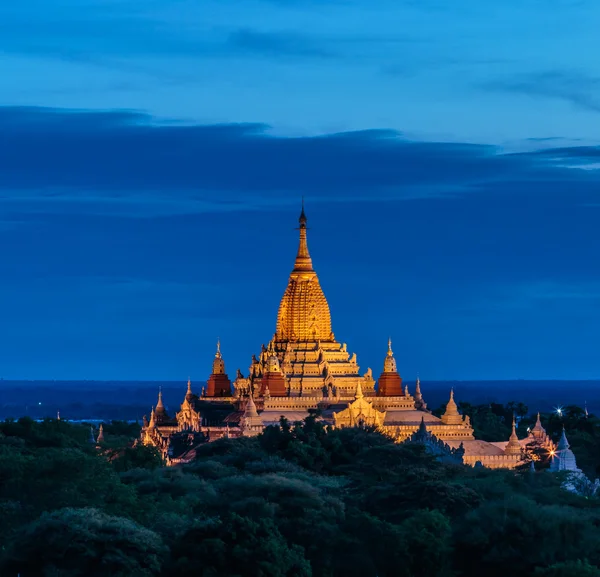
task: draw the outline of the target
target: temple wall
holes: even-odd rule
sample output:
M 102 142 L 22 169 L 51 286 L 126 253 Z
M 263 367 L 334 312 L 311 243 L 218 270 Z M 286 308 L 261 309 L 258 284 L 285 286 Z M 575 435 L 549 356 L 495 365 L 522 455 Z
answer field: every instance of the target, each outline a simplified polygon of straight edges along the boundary
M 453 426 L 441 425 L 427 423 L 427 431 L 431 432 L 437 438 L 443 440 L 474 440 L 472 428 Z M 409 424 L 405 425 L 384 425 L 382 428 L 385 433 L 392 437 L 398 442 L 402 442 L 408 438 L 419 429 L 419 424 Z
M 463 459 L 464 465 L 474 466 L 479 461 L 484 467 L 494 469 L 513 469 L 522 462 L 520 456 L 506 455 L 469 455 L 471 456 L 464 455 Z

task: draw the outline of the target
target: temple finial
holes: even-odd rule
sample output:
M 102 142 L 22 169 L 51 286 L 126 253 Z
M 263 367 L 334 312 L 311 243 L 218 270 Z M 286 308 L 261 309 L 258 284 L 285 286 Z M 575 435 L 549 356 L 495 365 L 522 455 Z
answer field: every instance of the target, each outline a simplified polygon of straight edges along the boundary
M 384 362 L 384 373 L 397 373 L 397 368 L 396 361 L 393 356 L 391 336 L 388 339 L 388 348 Z
M 298 251 L 293 271 L 295 273 L 314 273 L 312 262 L 308 249 L 307 242 L 307 225 L 306 227 L 307 220 L 304 209 L 304 202 L 303 200 L 301 213 L 299 219 L 299 230 L 300 234 Z
M 220 342 L 220 338 L 218 336 L 217 341 L 217 350 L 215 356 L 217 358 L 221 358 Z
M 507 444 L 504 450 L 505 454 L 510 455 L 521 455 L 521 446 L 518 437 L 516 433 L 516 418 L 513 412 L 512 431 Z

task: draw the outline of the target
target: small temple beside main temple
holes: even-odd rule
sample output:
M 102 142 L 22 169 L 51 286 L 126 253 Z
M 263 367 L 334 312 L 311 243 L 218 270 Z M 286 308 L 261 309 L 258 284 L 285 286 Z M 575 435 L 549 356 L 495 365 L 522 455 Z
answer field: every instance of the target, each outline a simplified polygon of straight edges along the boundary
M 460 414 L 451 389 L 444 415 L 439 418 L 431 414 L 423 397 L 420 380 L 416 381 L 413 396 L 402 382 L 389 338 L 381 372 L 376 382 L 370 367 L 361 375 L 356 353 L 348 352 L 346 344 L 337 340 L 332 329 L 330 309 L 313 266 L 307 243 L 307 220 L 303 205 L 299 221 L 299 245 L 293 268 L 279 306 L 275 333 L 267 345 L 262 345 L 259 355 L 253 355 L 247 377 L 238 369 L 233 383 L 227 375 L 219 341 L 206 387 L 194 394 L 190 380 L 179 411 L 173 416 L 167 415 L 160 391 L 156 407 L 152 409 L 149 421 L 145 416 L 140 440 L 145 444 L 157 447 L 171 465 L 193 459 L 195 444 L 220 438 L 258 435 L 266 426 L 279 424 L 283 417 L 292 423 L 301 421 L 312 414 L 333 427 L 372 426 L 399 442 L 415 442 L 427 445 L 436 454 L 445 454 L 450 460 L 493 468 L 513 468 L 522 463 L 526 446 L 533 444 L 548 446 L 552 444 L 539 422 L 525 439 L 518 440 L 514 423 L 511 439 L 492 443 L 475 439 L 469 417 Z

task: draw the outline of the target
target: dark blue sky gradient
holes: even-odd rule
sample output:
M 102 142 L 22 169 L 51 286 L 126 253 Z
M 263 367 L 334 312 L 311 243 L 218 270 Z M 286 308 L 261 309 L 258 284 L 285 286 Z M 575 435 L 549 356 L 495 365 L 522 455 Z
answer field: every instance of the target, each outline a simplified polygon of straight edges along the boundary
M 77 112 L 48 109 L 6 108 L 0 111 L 0 183 L 2 199 L 1 241 L 3 377 L 201 379 L 207 376 L 216 338 L 220 335 L 230 374 L 239 366 L 245 371 L 252 353 L 273 334 L 277 308 L 295 257 L 300 197 L 305 194 L 310 227 L 309 247 L 331 306 L 335 335 L 359 353 L 359 363 L 378 372 L 391 334 L 403 375 L 433 378 L 591 378 L 598 375 L 600 292 L 597 261 L 600 245 L 597 171 L 572 167 L 592 162 L 599 149 L 586 147 L 506 154 L 490 146 L 409 141 L 390 131 L 367 131 L 308 138 L 268 136 L 265 127 L 232 125 L 206 126 L 167 124 L 138 114 Z
M 331 306 L 335 336 L 379 375 L 390 335 L 403 377 L 429 379 L 600 378 L 600 140 L 600 66 L 597 55 L 600 6 L 593 0 L 507 0 L 498 4 L 436 0 L 292 0 L 173 0 L 23 0 L 0 4 L 0 378 L 206 379 L 219 335 L 230 376 L 239 366 L 245 374 L 251 357 L 273 335 L 277 310 L 297 249 L 297 221 L 301 197 L 305 195 L 311 255 Z

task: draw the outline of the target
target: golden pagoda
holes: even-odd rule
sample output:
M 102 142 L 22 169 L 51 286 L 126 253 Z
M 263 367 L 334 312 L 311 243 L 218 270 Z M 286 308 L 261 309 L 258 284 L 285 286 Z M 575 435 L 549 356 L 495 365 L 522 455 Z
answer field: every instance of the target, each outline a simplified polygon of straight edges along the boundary
M 359 372 L 356 354 L 350 355 L 345 344 L 337 342 L 332 330 L 329 306 L 312 263 L 307 244 L 307 220 L 303 205 L 299 220 L 299 246 L 293 269 L 279 307 L 275 334 L 268 346 L 263 346 L 259 358 L 253 357 L 249 376 L 246 380 L 239 373 L 234 385 L 237 393 L 258 395 L 266 389 L 260 384 L 273 363 L 272 356 L 276 356 L 285 381 L 286 397 L 299 397 L 353 398 L 359 384 L 367 396 L 375 395 L 375 383 L 370 369 L 362 376 Z M 269 387 L 271 396 L 274 390 Z
M 527 439 L 519 441 L 514 428 L 510 441 L 492 443 L 475 439 L 469 417 L 460 413 L 452 389 L 444 414 L 439 418 L 428 410 L 417 378 L 414 396 L 410 395 L 407 386 L 402 390 L 402 381 L 389 338 L 377 392 L 371 369 L 360 375 L 356 354 L 348 353 L 346 344 L 337 341 L 332 330 L 330 309 L 311 259 L 307 242 L 307 221 L 303 203 L 299 221 L 299 245 L 293 268 L 279 306 L 275 333 L 266 347 L 263 343 L 259 356 L 253 354 L 248 377 L 244 377 L 239 369 L 233 385 L 234 395 L 230 394 L 230 384 L 219 342 L 205 393 L 193 395 L 190 380 L 180 410 L 173 419 L 167 414 L 160 391 L 158 402 L 149 421 L 145 418 L 139 442 L 156 446 L 175 464 L 190 457 L 169 456 L 174 436 L 201 433 L 209 440 L 260 434 L 265 426 L 278 425 L 282 417 L 291 423 L 303 421 L 317 408 L 323 422 L 335 427 L 374 426 L 399 442 L 410 442 L 420 427 L 428 434 L 417 436 L 420 443 L 426 437 L 432 443 L 460 453 L 462 462 L 472 465 L 479 463 L 492 468 L 514 468 L 522 458 L 516 446 L 546 441 L 546 435 L 539 420 Z

